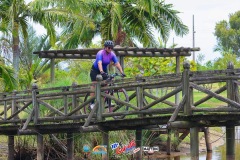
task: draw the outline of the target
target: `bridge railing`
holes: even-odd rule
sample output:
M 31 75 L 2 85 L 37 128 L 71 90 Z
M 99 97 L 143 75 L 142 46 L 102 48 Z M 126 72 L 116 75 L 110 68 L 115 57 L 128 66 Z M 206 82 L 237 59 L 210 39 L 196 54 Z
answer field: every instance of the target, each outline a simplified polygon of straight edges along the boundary
M 2 109 L 0 115 L 0 125 L 6 125 L 19 124 L 24 131 L 29 125 L 56 123 L 63 123 L 80 122 L 86 127 L 90 125 L 93 121 L 100 121 L 111 120 L 118 116 L 124 116 L 124 118 L 151 117 L 156 116 L 171 115 L 168 122 L 174 122 L 179 115 L 184 116 L 190 116 L 200 112 L 206 114 L 225 112 L 240 112 L 239 96 L 238 89 L 240 74 L 240 69 L 233 69 L 233 66 L 229 65 L 227 70 L 207 71 L 190 72 L 189 68 L 189 64 L 184 64 L 184 71 L 180 74 L 171 74 L 148 77 L 127 78 L 124 80 L 115 80 L 113 86 L 100 86 L 104 82 L 99 81 L 96 85 L 96 90 L 91 89 L 91 84 L 80 85 L 74 84 L 70 86 L 40 89 L 34 84 L 31 90 L 8 93 L 1 93 L 0 103 L 2 104 Z M 129 108 L 128 110 L 116 110 L 113 112 L 106 111 L 102 102 L 104 97 Z M 127 102 L 105 93 L 106 90 L 120 89 L 121 88 L 126 89 L 129 97 L 129 102 Z M 212 97 L 220 101 L 221 105 L 205 107 L 200 107 L 203 103 L 208 102 Z M 90 103 L 95 98 L 95 108 L 89 113 L 85 114 L 84 110 Z M 207 84 L 219 84 L 219 88 L 215 90 L 204 87 Z M 95 96 L 85 101 L 85 95 L 95 92 Z M 195 98 L 199 92 L 203 92 L 206 96 L 197 100 Z M 181 99 L 178 104 L 174 101 L 177 94 L 180 94 Z M 220 94 L 226 92 L 226 97 Z M 227 106 L 221 106 L 223 102 Z

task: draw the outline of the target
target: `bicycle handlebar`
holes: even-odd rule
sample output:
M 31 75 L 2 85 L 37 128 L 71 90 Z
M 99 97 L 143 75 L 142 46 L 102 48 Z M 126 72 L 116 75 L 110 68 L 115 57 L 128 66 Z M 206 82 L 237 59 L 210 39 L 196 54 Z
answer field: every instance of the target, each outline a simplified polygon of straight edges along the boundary
M 111 81 L 113 79 L 118 76 L 122 77 L 120 74 L 116 73 L 108 75 L 107 81 Z

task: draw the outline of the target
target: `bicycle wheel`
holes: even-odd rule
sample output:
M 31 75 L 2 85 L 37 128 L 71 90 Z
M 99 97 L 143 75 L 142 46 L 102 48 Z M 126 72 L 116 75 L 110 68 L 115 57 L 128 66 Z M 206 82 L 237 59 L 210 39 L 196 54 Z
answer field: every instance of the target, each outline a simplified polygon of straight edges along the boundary
M 129 107 L 119 102 L 115 101 L 111 99 L 108 99 L 108 111 L 111 112 L 116 112 L 127 111 Z M 112 96 L 113 96 L 119 100 L 126 101 L 124 102 L 129 102 L 129 98 L 127 93 L 125 89 L 121 88 L 123 89 L 113 90 L 108 93 Z M 124 115 L 120 115 L 122 116 L 113 116 L 114 119 L 122 119 L 126 116 Z
M 91 111 L 90 104 L 88 104 L 83 107 L 83 111 L 85 114 L 89 114 Z M 106 97 L 102 100 L 104 100 L 104 105 L 105 103 L 104 108 L 108 108 L 108 105 L 106 105 L 110 103 L 107 101 L 109 101 Z M 84 102 L 85 102 L 89 99 L 91 98 L 90 93 L 88 93 L 85 95 Z M 110 92 L 106 91 L 107 94 L 110 94 L 108 93 Z M 104 110 L 103 112 L 105 112 Z M 96 100 L 95 101 L 96 103 Z M 108 113 L 108 110 L 107 111 Z

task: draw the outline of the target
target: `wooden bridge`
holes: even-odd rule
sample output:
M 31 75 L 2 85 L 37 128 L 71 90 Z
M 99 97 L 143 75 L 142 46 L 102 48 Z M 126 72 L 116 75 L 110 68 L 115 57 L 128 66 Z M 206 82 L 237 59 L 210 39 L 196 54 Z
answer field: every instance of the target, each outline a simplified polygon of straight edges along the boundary
M 32 85 L 32 90 L 8 93 L 1 93 L 0 134 L 8 136 L 9 152 L 9 160 L 13 160 L 14 147 L 14 135 L 27 135 L 32 134 L 37 136 L 38 147 L 37 148 L 37 160 L 43 160 L 43 134 L 66 133 L 70 137 L 73 133 L 96 132 L 104 131 L 103 136 L 103 143 L 109 147 L 108 140 L 108 132 L 118 130 L 136 130 L 136 147 L 141 147 L 141 137 L 143 129 L 155 129 L 170 134 L 170 130 L 178 131 L 183 134 L 178 136 L 179 144 L 189 133 L 191 137 L 191 155 L 193 159 L 198 159 L 199 154 L 198 141 L 198 133 L 202 130 L 207 134 L 207 127 L 222 126 L 226 126 L 227 156 L 234 156 L 235 152 L 234 142 L 235 126 L 239 126 L 240 112 L 239 89 L 240 69 L 235 69 L 230 62 L 226 70 L 202 71 L 193 72 L 189 70 L 190 66 L 187 62 L 183 64 L 184 69 L 183 73 L 161 75 L 148 77 L 141 77 L 120 79 L 115 81 L 113 86 L 101 87 L 102 81 L 98 81 L 94 90 L 89 89 L 91 84 L 81 85 L 74 84 L 71 86 L 39 89 L 36 85 Z M 110 113 L 104 110 L 103 97 L 106 97 L 120 104 L 129 108 L 127 111 L 120 109 Z M 126 89 L 129 96 L 129 102 L 117 98 L 106 94 L 105 90 L 122 88 Z M 73 138 L 68 138 L 67 144 L 68 156 L 69 160 L 73 159 Z M 88 106 L 92 99 L 95 99 L 95 106 L 89 114 L 85 114 L 83 110 L 85 106 Z M 84 101 L 85 95 L 95 91 L 95 96 L 91 99 Z M 206 107 L 207 102 L 212 98 L 217 99 L 220 103 L 208 105 Z M 171 140 L 169 135 L 167 153 L 171 155 Z M 198 93 L 204 93 L 205 97 L 196 98 Z M 206 141 L 207 148 L 210 152 L 211 148 L 208 142 L 208 137 Z M 124 116 L 124 119 L 114 119 L 115 116 Z M 141 152 L 138 152 L 136 159 L 141 159 Z

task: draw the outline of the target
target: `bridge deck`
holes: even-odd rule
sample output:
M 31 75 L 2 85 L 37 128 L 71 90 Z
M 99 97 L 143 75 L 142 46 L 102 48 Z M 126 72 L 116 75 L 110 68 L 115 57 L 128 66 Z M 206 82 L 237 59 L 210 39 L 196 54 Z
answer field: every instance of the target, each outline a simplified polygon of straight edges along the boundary
M 85 101 L 85 96 L 90 93 L 95 91 L 90 89 L 90 84 L 40 89 L 35 86 L 31 90 L 8 93 L 1 93 L 0 103 L 2 103 L 2 111 L 0 114 L 0 134 L 8 135 L 25 134 L 35 134 L 40 133 L 44 134 L 55 133 L 80 132 L 94 132 L 104 130 L 123 130 L 121 129 L 131 130 L 141 128 L 145 129 L 159 128 L 159 126 L 170 128 L 190 128 L 196 126 L 214 126 L 239 125 L 240 112 L 239 93 L 238 89 L 240 74 L 240 69 L 232 69 L 212 71 L 190 72 L 186 65 L 182 74 L 172 74 L 147 77 L 143 77 L 115 80 L 113 86 L 101 87 L 102 82 L 98 82 L 96 88 L 99 92 L 94 96 L 96 103 L 95 107 L 91 113 L 85 113 L 83 108 L 89 105 L 91 99 Z M 100 100 L 106 97 L 122 107 L 128 107 L 128 111 L 120 109 L 110 113 L 104 110 L 103 105 Z M 120 88 L 126 89 L 130 100 L 128 101 L 114 97 L 105 93 L 106 90 L 116 90 Z M 119 120 L 113 119 L 117 116 L 124 116 L 124 118 Z M 207 102 L 212 99 L 216 99 L 218 101 L 213 103 Z M 211 88 L 212 84 L 217 84 L 218 88 Z M 203 93 L 200 98 L 196 98 L 199 92 Z

